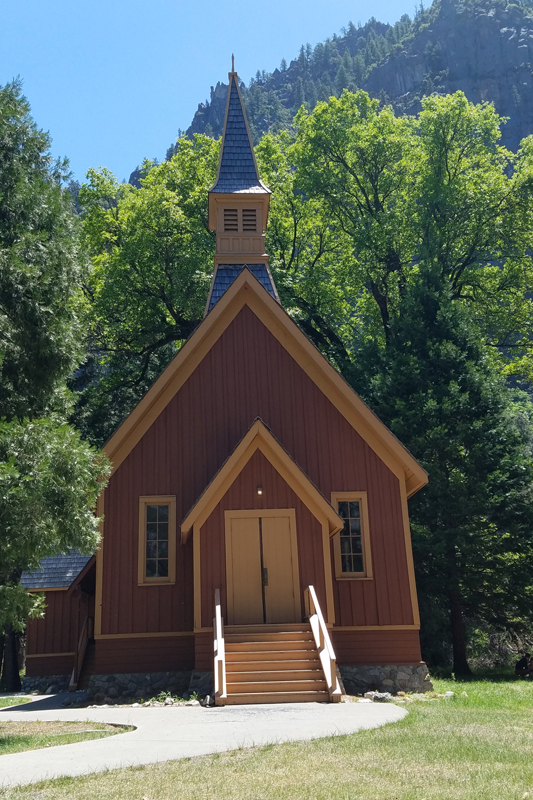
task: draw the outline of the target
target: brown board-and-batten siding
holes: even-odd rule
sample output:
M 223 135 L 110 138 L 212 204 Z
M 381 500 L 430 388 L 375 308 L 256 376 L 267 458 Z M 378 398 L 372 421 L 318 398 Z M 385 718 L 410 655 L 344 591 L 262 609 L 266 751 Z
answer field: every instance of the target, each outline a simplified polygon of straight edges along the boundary
M 67 675 L 73 670 L 74 656 L 81 627 L 88 612 L 88 596 L 75 594 L 62 590 L 44 591 L 46 611 L 43 618 L 29 620 L 27 626 L 26 674 L 30 676 L 43 675 Z
M 176 584 L 169 586 L 137 586 L 137 548 L 139 496 L 176 495 L 177 526 L 258 416 L 328 500 L 332 492 L 367 491 L 374 578 L 366 581 L 334 581 L 336 626 L 414 625 L 405 543 L 399 480 L 354 429 L 248 306 L 244 306 L 114 474 L 105 493 L 105 529 L 103 558 L 101 635 L 165 632 L 193 630 L 193 585 L 192 540 L 177 546 Z M 213 613 L 206 608 L 206 621 Z

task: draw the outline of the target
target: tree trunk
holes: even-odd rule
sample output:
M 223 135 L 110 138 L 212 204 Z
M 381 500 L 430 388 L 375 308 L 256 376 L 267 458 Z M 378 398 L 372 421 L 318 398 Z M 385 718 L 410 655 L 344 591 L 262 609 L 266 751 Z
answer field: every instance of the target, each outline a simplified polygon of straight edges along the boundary
M 456 676 L 467 677 L 472 675 L 467 659 L 466 652 L 466 640 L 464 622 L 462 612 L 462 601 L 461 592 L 458 584 L 453 584 L 449 590 L 450 616 L 453 650 L 453 671 Z
M 17 635 L 11 626 L 6 626 L 4 642 L 4 654 L 2 668 L 2 675 L 0 683 L 4 691 L 11 692 L 21 692 L 21 684 L 18 664 L 17 643 Z

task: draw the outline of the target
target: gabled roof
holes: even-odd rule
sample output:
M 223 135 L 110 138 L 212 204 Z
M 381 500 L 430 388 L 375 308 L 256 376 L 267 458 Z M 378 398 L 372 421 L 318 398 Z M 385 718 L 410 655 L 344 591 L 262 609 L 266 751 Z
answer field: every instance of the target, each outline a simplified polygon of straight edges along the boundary
M 68 588 L 81 572 L 93 556 L 80 554 L 77 550 L 68 553 L 48 557 L 41 560 L 41 569 L 29 572 L 23 572 L 20 583 L 23 588 L 33 590 L 59 588 Z
M 227 101 L 222 144 L 216 181 L 209 192 L 222 193 L 249 193 L 270 194 L 269 190 L 260 180 L 247 121 L 240 92 L 237 73 L 231 72 L 229 76 L 229 88 Z
M 308 508 L 315 517 L 328 523 L 330 535 L 337 533 L 343 526 L 343 521 L 331 505 L 273 435 L 261 419 L 257 418 L 246 434 L 233 451 L 189 512 L 181 524 L 181 539 L 185 543 L 194 524 L 200 528 L 257 450 L 262 453 Z
M 269 294 L 248 269 L 244 269 L 190 337 L 151 388 L 103 448 L 115 469 L 120 465 L 179 390 L 243 307 L 247 305 L 343 416 L 400 480 L 404 482 L 408 498 L 427 483 L 428 475 L 409 452 L 378 418 L 307 338 L 280 305 Z
M 235 280 L 243 269 L 248 269 L 274 299 L 279 300 L 269 267 L 265 264 L 240 264 L 236 265 L 224 264 L 219 264 L 215 268 L 210 291 L 206 307 L 206 314 L 210 311 Z

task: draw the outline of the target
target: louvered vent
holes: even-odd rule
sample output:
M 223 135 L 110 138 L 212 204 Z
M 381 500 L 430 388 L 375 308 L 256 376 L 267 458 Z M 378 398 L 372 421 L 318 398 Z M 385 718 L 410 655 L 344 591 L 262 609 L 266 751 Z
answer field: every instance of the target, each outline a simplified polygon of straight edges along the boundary
M 224 232 L 238 232 L 238 209 L 224 209 Z
M 244 232 L 255 232 L 257 228 L 256 209 L 243 209 L 242 213 L 243 229 Z

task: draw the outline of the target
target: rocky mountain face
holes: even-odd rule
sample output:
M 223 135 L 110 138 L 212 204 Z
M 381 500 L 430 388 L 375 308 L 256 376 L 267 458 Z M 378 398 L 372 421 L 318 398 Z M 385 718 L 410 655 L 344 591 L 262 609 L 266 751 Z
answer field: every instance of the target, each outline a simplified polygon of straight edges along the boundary
M 516 5 L 460 3 L 449 0 L 441 0 L 438 12 L 411 40 L 405 43 L 402 51 L 390 57 L 373 70 L 363 87 L 370 95 L 377 96 L 384 92 L 398 112 L 415 113 L 420 109 L 420 97 L 433 92 L 450 93 L 461 89 L 470 101 L 477 103 L 484 101 L 492 101 L 498 113 L 510 119 L 503 129 L 503 143 L 512 150 L 516 150 L 522 138 L 533 132 L 533 17 Z
M 413 21 L 406 15 L 394 26 L 385 25 L 373 19 L 359 29 L 351 24 L 343 36 L 330 39 L 314 48 L 301 49 L 299 57 L 271 74 L 259 73 L 249 87 L 243 87 L 243 96 L 254 137 L 257 141 L 264 132 L 289 126 L 296 110 L 304 102 L 310 110 L 319 101 L 341 93 L 343 88 L 355 89 L 361 87 L 384 102 L 391 103 L 398 113 L 418 113 L 422 96 L 436 92 L 449 94 L 461 89 L 471 102 L 491 101 L 500 115 L 510 118 L 503 130 L 502 142 L 515 151 L 521 139 L 533 131 L 533 13 L 532 0 L 522 0 L 521 5 L 506 4 L 505 0 L 435 0 L 430 8 L 418 12 Z M 186 134 L 201 133 L 217 136 L 222 132 L 227 86 L 219 82 L 211 91 L 210 101 L 200 105 Z

